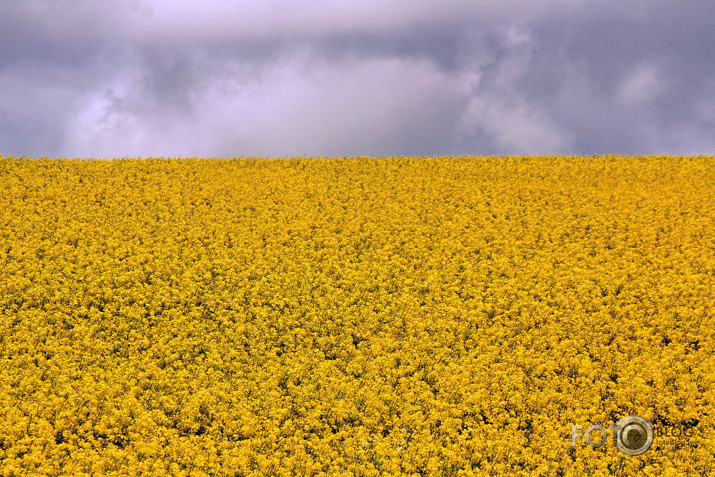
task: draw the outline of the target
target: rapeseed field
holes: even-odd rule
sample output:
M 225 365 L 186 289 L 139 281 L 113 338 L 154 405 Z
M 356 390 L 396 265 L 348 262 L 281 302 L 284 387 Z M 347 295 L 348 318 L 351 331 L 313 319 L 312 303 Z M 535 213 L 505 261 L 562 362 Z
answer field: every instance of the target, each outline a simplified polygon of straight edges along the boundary
M 59 160 L 0 157 L 0 476 L 98 475 L 287 476 L 498 476 L 715 475 L 715 157 L 550 156 L 546 157 L 411 157 Z M 644 417 L 655 430 L 651 447 L 637 456 L 620 451 L 610 427 L 629 415 Z

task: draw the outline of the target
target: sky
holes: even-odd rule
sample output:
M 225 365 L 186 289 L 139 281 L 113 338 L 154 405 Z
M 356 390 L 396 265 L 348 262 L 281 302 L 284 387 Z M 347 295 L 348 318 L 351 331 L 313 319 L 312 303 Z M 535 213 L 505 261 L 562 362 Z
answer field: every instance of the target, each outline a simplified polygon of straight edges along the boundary
M 708 0 L 543 0 L 441 0 L 0 0 L 0 154 L 37 157 L 249 157 L 435 155 L 667 154 L 678 155 L 715 154 L 715 2 Z

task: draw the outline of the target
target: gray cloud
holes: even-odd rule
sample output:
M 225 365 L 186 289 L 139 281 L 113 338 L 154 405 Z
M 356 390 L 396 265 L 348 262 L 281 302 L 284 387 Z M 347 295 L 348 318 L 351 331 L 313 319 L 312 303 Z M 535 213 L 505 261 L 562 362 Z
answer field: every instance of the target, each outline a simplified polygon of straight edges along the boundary
M 448 7 L 433 1 L 367 1 L 343 6 L 329 1 L 201 2 L 135 0 L 54 2 L 9 0 L 0 4 L 0 153 L 7 155 L 108 157 L 123 156 L 183 156 L 411 154 L 572 154 L 576 153 L 673 154 L 713 153 L 715 142 L 715 64 L 712 53 L 715 37 L 710 24 L 715 8 L 711 2 L 612 2 L 558 1 L 531 3 L 518 1 L 450 2 Z

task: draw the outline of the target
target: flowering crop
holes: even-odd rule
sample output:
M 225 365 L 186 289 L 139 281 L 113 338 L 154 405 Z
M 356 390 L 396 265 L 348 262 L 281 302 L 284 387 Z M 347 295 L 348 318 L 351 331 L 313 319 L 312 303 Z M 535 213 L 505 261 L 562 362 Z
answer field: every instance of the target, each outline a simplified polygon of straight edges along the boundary
M 711 475 L 715 443 L 715 159 L 711 157 L 399 157 L 383 158 L 28 160 L 0 156 L 0 475 L 153 475 L 308 476 L 442 475 L 446 476 Z M 571 445 L 571 424 L 612 423 L 627 415 L 644 416 L 659 430 L 650 451 L 629 457 L 612 446 Z

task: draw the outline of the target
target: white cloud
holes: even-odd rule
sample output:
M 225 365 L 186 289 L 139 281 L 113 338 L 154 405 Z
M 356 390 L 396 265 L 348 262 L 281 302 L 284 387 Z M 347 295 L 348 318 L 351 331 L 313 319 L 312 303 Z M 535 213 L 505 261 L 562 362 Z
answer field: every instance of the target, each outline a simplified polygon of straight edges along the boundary
M 357 2 L 350 0 L 206 0 L 199 2 L 192 0 L 122 0 L 125 9 L 133 11 L 133 18 L 128 29 L 123 30 L 134 36 L 149 38 L 185 37 L 218 38 L 237 38 L 273 36 L 279 34 L 319 35 L 344 32 L 388 31 L 423 24 L 471 18 L 485 20 L 510 17 L 517 11 L 523 20 L 533 19 L 550 14 L 557 10 L 564 12 L 575 11 L 588 4 L 588 0 L 553 0 L 546 2 L 534 2 L 530 0 L 454 0 L 447 2 L 436 0 L 365 0 Z
M 137 93 L 134 88 L 135 79 L 130 76 L 113 81 L 100 91 L 87 94 L 80 100 L 78 110 L 70 117 L 65 130 L 65 143 L 62 148 L 64 157 L 108 157 L 139 154 L 152 138 L 152 132 L 144 129 L 146 118 L 131 108 L 132 95 Z
M 398 153 L 413 144 L 416 151 L 427 142 L 448 141 L 444 132 L 457 117 L 448 117 L 459 105 L 461 98 L 460 83 L 427 62 L 404 59 L 381 59 L 332 63 L 305 51 L 276 62 L 257 76 L 250 74 L 237 62 L 226 68 L 222 75 L 207 79 L 192 94 L 188 112 L 154 110 L 155 104 L 140 104 L 147 95 L 137 88 L 138 82 L 129 77 L 90 95 L 67 129 L 66 153 L 70 155 L 107 157 L 129 155 L 216 155 L 221 156 L 244 155 L 281 156 L 290 155 L 338 155 Z M 433 127 L 441 121 L 442 129 Z
M 443 71 L 427 60 L 404 57 L 352 58 L 330 61 L 306 49 L 293 49 L 258 69 L 255 64 L 231 60 L 193 86 L 186 107 L 180 111 L 153 99 L 137 76 L 130 76 L 139 69 L 128 68 L 122 79 L 92 93 L 67 129 L 66 154 L 103 156 L 144 155 L 172 156 L 179 155 L 259 155 L 263 156 L 415 153 L 454 149 L 456 144 L 467 145 L 476 137 L 488 137 L 494 146 L 508 153 L 538 153 L 567 152 L 574 138 L 550 118 L 548 111 L 528 102 L 518 91 L 516 80 L 528 71 L 535 42 L 529 29 L 512 25 L 501 30 L 502 40 L 510 52 L 491 76 L 491 84 L 484 89 L 481 59 L 458 74 Z
M 475 136 L 488 137 L 498 148 L 506 153 L 521 154 L 568 152 L 574 139 L 565 129 L 559 127 L 550 117 L 546 109 L 531 103 L 524 97 L 517 86 L 517 81 L 528 74 L 534 51 L 538 46 L 528 28 L 511 23 L 501 30 L 501 41 L 508 51 L 507 55 L 492 73 L 488 81 L 481 76 L 471 78 L 472 90 L 468 105 L 457 127 L 458 142 L 464 142 Z M 476 65 L 472 67 L 478 70 L 481 65 Z
M 617 98 L 622 103 L 628 105 L 640 105 L 648 102 L 667 90 L 663 75 L 659 68 L 654 64 L 650 63 L 641 63 L 635 67 L 625 78 L 620 87 Z
M 559 127 L 550 119 L 546 113 L 532 106 L 521 100 L 507 100 L 496 97 L 485 97 L 475 96 L 471 101 L 463 117 L 458 130 L 463 139 L 478 132 L 486 133 L 500 150 L 508 154 L 536 154 L 567 153 L 570 149 L 574 138 L 565 130 Z

